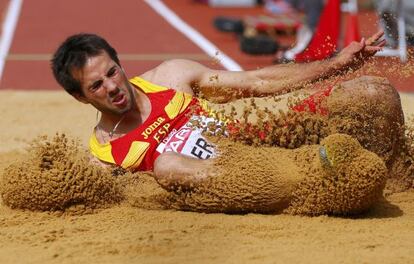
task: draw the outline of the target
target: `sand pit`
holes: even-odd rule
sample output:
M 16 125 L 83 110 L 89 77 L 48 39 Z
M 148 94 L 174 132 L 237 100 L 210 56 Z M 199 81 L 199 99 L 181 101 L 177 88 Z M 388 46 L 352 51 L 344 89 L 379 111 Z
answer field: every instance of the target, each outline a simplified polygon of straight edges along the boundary
M 369 208 L 378 201 L 381 196 L 387 176 L 387 170 L 383 160 L 373 153 L 363 149 L 357 141 L 348 135 L 340 134 L 333 134 L 322 140 L 321 145 L 303 146 L 297 149 L 291 150 L 275 147 L 254 147 L 222 139 L 216 143 L 221 151 L 221 156 L 214 162 L 217 169 L 217 175 L 203 182 L 191 190 L 178 193 L 174 198 L 172 205 L 180 209 L 204 212 L 249 213 L 253 212 L 264 213 L 276 213 L 283 212 L 291 214 L 314 215 L 326 214 L 347 215 L 359 213 Z M 322 149 L 326 154 L 322 160 L 320 156 Z
M 166 210 L 150 199 L 144 191 L 159 192 L 153 197 L 161 197 L 165 194 L 148 175 L 127 175 L 129 181 L 138 181 L 142 184 L 127 190 L 128 200 L 105 209 L 98 209 L 92 214 L 72 215 L 59 212 L 36 212 L 11 209 L 2 202 L 0 209 L 0 263 L 77 263 L 81 262 L 106 263 L 177 263 L 208 263 L 215 262 L 238 263 L 242 262 L 257 263 L 287 262 L 306 263 L 330 263 L 334 262 L 353 263 L 363 260 L 372 263 L 406 263 L 414 261 L 411 251 L 414 246 L 414 190 L 388 195 L 369 211 L 357 217 L 341 218 L 324 216 L 314 217 L 305 217 L 282 214 L 273 215 L 251 214 L 244 215 L 210 214 Z M 40 134 L 54 135 L 58 127 L 71 138 L 80 138 L 85 145 L 95 120 L 95 111 L 77 103 L 62 92 L 35 92 L 25 93 L 2 91 L 0 99 L 4 125 L 0 133 L 2 139 L 0 147 L 0 165 L 2 172 L 11 163 L 23 155 L 26 143 L 31 141 Z M 401 100 L 407 117 L 414 113 L 414 96 L 404 95 Z
M 13 163 L 4 170 L 0 188 L 0 193 L 4 204 L 14 209 L 27 209 L 33 211 L 67 211 L 90 210 L 108 207 L 112 204 L 119 202 L 123 199 L 123 193 L 115 177 L 113 177 L 111 171 L 92 165 L 86 152 L 74 141 L 69 140 L 64 134 L 56 134 L 53 138 L 41 137 L 31 143 L 27 154 L 23 154 L 19 161 Z

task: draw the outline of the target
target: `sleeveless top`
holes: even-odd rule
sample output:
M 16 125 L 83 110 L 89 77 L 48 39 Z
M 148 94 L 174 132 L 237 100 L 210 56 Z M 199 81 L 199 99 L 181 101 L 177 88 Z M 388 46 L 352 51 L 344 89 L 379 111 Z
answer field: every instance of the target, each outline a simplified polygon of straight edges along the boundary
M 135 77 L 129 80 L 134 87 L 144 92 L 149 99 L 151 106 L 151 112 L 148 118 L 140 125 L 126 134 L 120 137 L 103 144 L 99 143 L 96 137 L 95 130 L 92 134 L 89 141 L 89 147 L 91 152 L 95 157 L 104 162 L 118 165 L 122 167 L 133 171 L 140 170 L 153 170 L 154 162 L 157 157 L 162 153 L 166 151 L 171 151 L 201 159 L 207 159 L 216 155 L 214 146 L 208 143 L 202 135 L 202 128 L 192 125 L 192 122 L 203 123 L 205 125 L 210 122 L 220 123 L 221 121 L 208 117 L 209 108 L 206 101 L 194 97 L 189 94 L 153 84 L 139 77 Z

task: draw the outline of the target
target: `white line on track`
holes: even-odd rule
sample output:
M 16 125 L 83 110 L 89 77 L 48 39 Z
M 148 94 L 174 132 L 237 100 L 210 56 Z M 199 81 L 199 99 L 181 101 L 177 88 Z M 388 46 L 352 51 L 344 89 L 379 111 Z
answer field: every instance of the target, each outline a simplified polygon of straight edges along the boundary
M 203 36 L 197 31 L 181 19 L 160 0 L 143 0 L 151 7 L 176 29 L 182 33 L 197 45 L 205 52 L 210 56 L 218 59 L 221 64 L 228 70 L 235 71 L 242 71 L 242 67 L 229 57 L 221 51 L 212 43 Z
M 2 26 L 2 32 L 0 42 L 0 82 L 1 80 L 4 68 L 5 61 L 8 54 L 13 37 L 14 33 L 17 23 L 21 8 L 23 0 L 10 0 L 6 16 Z

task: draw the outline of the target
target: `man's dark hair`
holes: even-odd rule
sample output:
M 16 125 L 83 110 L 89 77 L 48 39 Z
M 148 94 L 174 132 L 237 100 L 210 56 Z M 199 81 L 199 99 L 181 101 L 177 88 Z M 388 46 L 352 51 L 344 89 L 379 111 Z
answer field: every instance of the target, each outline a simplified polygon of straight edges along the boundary
M 68 93 L 72 95 L 76 93 L 82 95 L 81 85 L 80 81 L 74 78 L 72 73 L 74 69 L 82 69 L 84 66 L 88 58 L 99 55 L 104 51 L 119 65 L 120 64 L 117 53 L 113 47 L 111 47 L 107 41 L 98 35 L 82 33 L 68 37 L 60 46 L 55 53 L 51 61 L 51 65 L 55 79 Z

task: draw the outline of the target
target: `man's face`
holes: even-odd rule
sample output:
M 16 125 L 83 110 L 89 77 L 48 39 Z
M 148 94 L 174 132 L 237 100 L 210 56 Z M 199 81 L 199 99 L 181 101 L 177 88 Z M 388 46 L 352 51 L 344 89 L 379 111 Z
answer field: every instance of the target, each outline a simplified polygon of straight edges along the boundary
M 130 110 L 132 106 L 132 99 L 133 93 L 125 73 L 117 63 L 111 59 L 107 53 L 103 51 L 101 54 L 88 58 L 83 69 L 75 70 L 73 72 L 74 77 L 80 81 L 83 95 L 75 95 L 76 99 L 82 102 L 91 104 L 96 108 L 103 113 L 119 115 L 124 113 Z

